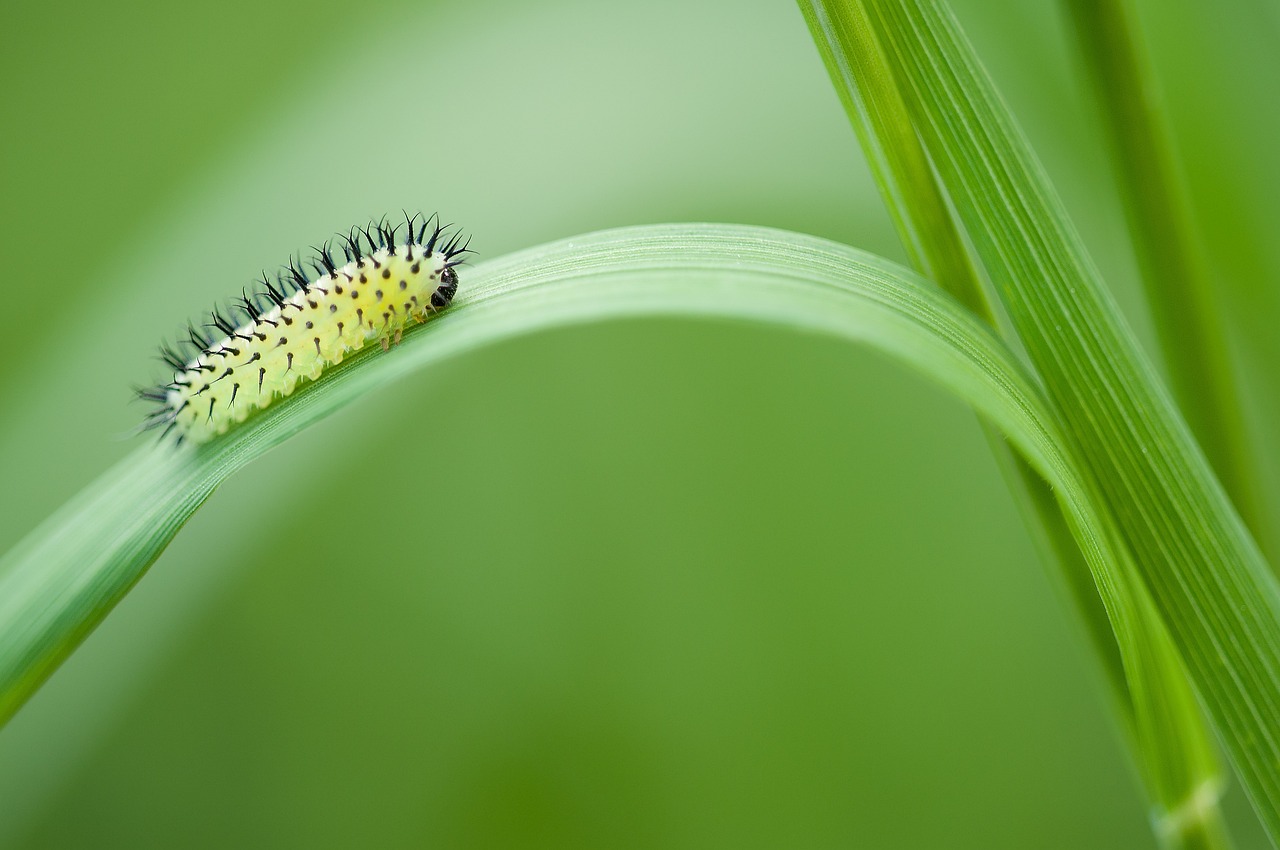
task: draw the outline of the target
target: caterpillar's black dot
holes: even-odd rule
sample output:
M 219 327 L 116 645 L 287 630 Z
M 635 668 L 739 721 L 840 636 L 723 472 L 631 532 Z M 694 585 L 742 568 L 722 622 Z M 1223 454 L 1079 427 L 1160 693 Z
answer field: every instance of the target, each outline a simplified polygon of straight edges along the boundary
M 239 383 L 233 383 L 233 394 L 231 400 L 228 405 L 228 407 L 233 406 L 240 385 Z
M 287 365 L 286 372 L 291 371 L 294 355 L 291 351 L 286 353 L 287 361 Z
M 335 286 L 335 293 L 339 295 L 343 294 L 343 289 L 340 285 L 336 285 L 338 286 Z
M 351 294 L 352 299 L 357 299 L 359 293 L 358 289 L 353 288 Z
M 320 337 L 314 337 L 313 341 L 315 346 L 317 355 L 321 354 L 320 341 Z
M 277 347 L 287 345 L 287 337 L 281 336 L 278 341 Z
M 390 278 L 391 274 L 389 267 L 382 270 L 382 276 L 385 280 L 385 278 Z
M 265 367 L 260 367 L 258 371 L 259 371 L 259 379 L 258 386 L 259 392 L 261 392 L 264 378 L 266 373 Z
M 375 291 L 375 297 L 379 302 L 383 297 L 383 293 L 380 289 Z
M 336 304 L 331 304 L 330 307 L 330 312 L 332 313 L 336 313 L 338 308 Z
M 367 276 L 362 273 L 359 278 L 360 282 L 363 283 L 367 283 Z
M 314 327 L 314 323 L 311 321 L 307 321 L 305 325 L 306 329 L 310 329 Z

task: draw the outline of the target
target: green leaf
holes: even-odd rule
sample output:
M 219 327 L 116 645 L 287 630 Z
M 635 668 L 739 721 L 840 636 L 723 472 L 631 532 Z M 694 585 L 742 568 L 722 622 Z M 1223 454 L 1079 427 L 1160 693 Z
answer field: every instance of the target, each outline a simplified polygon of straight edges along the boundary
M 1036 370 L 1123 534 L 1141 574 L 1188 669 L 1199 696 L 1272 839 L 1280 837 L 1280 593 L 1268 567 L 1103 284 L 1042 169 L 949 12 L 940 3 L 904 0 L 870 4 L 873 22 L 905 91 L 914 123 Z
M 1052 496 L 1024 464 L 1004 462 L 1008 480 L 1070 594 L 1105 671 L 1131 754 L 1140 771 L 1156 812 L 1153 820 L 1167 841 L 1223 847 L 1227 841 L 1215 799 L 1222 786 L 1222 773 L 1208 729 L 1194 702 L 1181 662 L 1117 535 L 1116 552 L 1123 557 L 1109 565 L 1111 572 L 1092 575 Z M 894 74 L 863 4 L 820 0 L 801 0 L 800 6 L 904 239 L 924 272 L 994 325 L 994 315 L 986 292 L 919 139 Z M 1100 591 L 1105 612 L 1098 614 Z M 1095 491 L 1089 501 L 1102 504 Z M 1001 445 L 993 446 L 1002 461 Z M 1124 574 L 1118 582 L 1111 573 Z
M 1059 428 L 1031 378 L 993 333 L 960 305 L 914 273 L 851 248 L 809 237 L 756 228 L 709 225 L 672 225 L 624 229 L 575 238 L 480 264 L 466 271 L 452 309 L 406 334 L 402 345 L 385 354 L 377 347 L 361 352 L 225 436 L 199 448 L 146 445 L 57 513 L 3 559 L 0 583 L 0 716 L 9 718 L 140 577 L 191 514 L 227 476 L 293 434 L 375 390 L 430 365 L 442 369 L 450 358 L 513 337 L 570 325 L 633 316 L 671 315 L 740 321 L 838 337 L 883 351 L 931 376 L 1000 427 L 1055 487 L 1097 563 L 1109 563 L 1107 534 L 1085 500 L 1078 476 L 1061 452 Z
M 1155 79 L 1131 0 L 1064 0 L 1088 81 L 1101 110 L 1113 155 L 1117 180 L 1172 390 L 1205 452 L 1253 532 L 1266 544 L 1266 503 L 1238 392 L 1238 386 L 1213 280 L 1200 243 Z

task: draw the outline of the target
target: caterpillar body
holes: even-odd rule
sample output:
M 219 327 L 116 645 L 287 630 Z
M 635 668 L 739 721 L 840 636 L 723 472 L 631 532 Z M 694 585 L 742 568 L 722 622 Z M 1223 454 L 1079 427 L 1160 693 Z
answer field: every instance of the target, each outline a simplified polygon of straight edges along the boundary
M 308 263 L 292 258 L 272 282 L 265 273 L 252 294 L 246 288 L 230 307 L 213 310 L 210 323 L 200 327 L 188 323 L 185 339 L 176 345 L 161 343 L 159 356 L 173 371 L 172 380 L 136 391 L 139 397 L 157 406 L 143 421 L 142 429 L 163 428 L 163 435 L 175 433 L 178 442 L 204 443 L 246 419 L 250 414 L 293 392 L 300 381 L 316 379 L 327 367 L 341 362 L 347 353 L 379 341 L 384 350 L 399 342 L 406 326 L 425 320 L 449 306 L 458 288 L 457 267 L 470 252 L 460 230 L 452 231 L 435 216 L 422 220 L 406 215 L 406 234 L 400 239 L 399 227 L 380 222 L 354 229 L 334 242 L 347 261 L 339 266 L 327 241 Z

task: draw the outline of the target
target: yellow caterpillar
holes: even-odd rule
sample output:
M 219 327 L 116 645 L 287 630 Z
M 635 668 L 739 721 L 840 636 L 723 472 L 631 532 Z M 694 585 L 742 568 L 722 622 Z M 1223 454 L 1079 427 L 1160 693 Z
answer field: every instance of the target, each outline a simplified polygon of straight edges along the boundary
M 329 365 L 340 363 L 346 353 L 379 341 L 385 350 L 399 341 L 406 325 L 423 321 L 449 306 L 459 285 L 455 268 L 469 249 L 457 230 L 450 235 L 435 215 L 421 222 L 406 216 L 407 232 L 398 245 L 397 228 L 378 223 L 352 231 L 337 242 L 347 261 L 337 266 L 328 243 L 318 249 L 310 264 L 318 276 L 313 279 L 302 271 L 303 263 L 291 259 L 274 284 L 263 274 L 261 291 L 243 294 L 230 308 L 243 313 L 245 321 L 237 326 L 219 308 L 213 311 L 208 325 L 216 334 L 188 325 L 188 338 L 177 347 L 161 344 L 160 356 L 174 371 L 173 380 L 137 391 L 139 396 L 158 405 L 144 420 L 143 428 L 163 427 L 165 435 L 175 431 L 178 441 L 205 442 L 294 390 L 299 381 L 316 379 Z

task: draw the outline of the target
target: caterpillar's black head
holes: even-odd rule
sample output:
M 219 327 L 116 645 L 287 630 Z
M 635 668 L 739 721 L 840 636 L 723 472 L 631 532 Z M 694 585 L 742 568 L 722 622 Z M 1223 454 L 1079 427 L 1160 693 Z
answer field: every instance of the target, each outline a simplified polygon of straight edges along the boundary
M 458 282 L 456 271 L 451 267 L 446 267 L 440 274 L 441 283 L 431 295 L 431 306 L 437 310 L 441 310 L 449 306 L 457 290 Z

